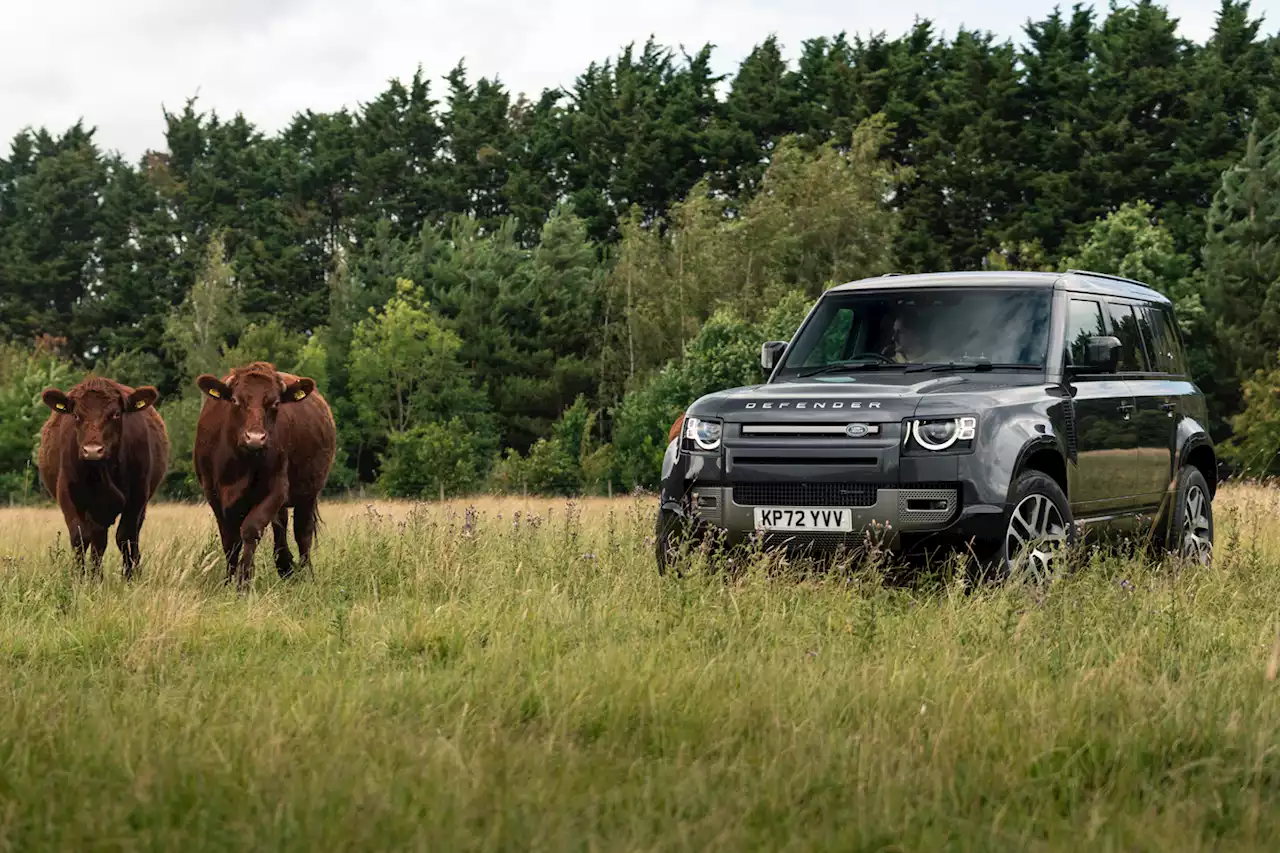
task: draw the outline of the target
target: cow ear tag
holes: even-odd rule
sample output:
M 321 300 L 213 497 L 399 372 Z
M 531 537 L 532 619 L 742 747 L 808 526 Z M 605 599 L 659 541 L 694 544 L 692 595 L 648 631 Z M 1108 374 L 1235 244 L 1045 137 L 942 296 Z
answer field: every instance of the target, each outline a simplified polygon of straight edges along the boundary
M 220 392 L 214 388 L 210 388 L 207 392 L 210 396 L 216 398 L 220 398 L 221 396 Z
M 147 404 L 145 400 L 138 400 L 135 404 L 135 409 L 140 409 L 144 408 Z
M 299 401 L 308 395 L 306 393 L 303 389 L 299 389 L 294 392 L 293 396 L 295 401 Z
M 66 411 L 66 404 L 60 402 L 55 404 L 55 408 L 61 411 Z

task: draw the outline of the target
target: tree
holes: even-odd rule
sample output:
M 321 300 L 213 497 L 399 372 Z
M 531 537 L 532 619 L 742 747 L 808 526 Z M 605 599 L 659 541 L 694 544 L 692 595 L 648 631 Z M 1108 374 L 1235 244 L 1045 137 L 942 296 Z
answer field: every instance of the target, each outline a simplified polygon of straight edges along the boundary
M 614 445 L 619 473 L 624 481 L 634 485 L 651 486 L 656 483 L 666 445 L 666 432 L 677 417 L 698 397 L 722 389 L 759 383 L 763 379 L 759 362 L 760 344 L 767 340 L 790 339 L 812 303 L 802 292 L 793 291 L 780 298 L 759 323 L 747 323 L 731 308 L 720 309 L 705 323 L 686 349 L 683 359 L 671 361 L 644 385 L 628 393 L 621 403 L 615 416 Z
M 497 449 L 484 395 L 472 385 L 470 372 L 457 360 L 463 343 L 432 311 L 420 287 L 405 279 L 398 281 L 396 293 L 380 311 L 371 311 L 369 317 L 356 326 L 351 347 L 350 366 L 351 395 L 362 427 L 360 442 L 377 453 L 395 442 L 397 436 L 407 436 L 417 427 L 457 420 L 476 440 L 475 446 L 484 448 L 483 459 Z
M 203 266 L 194 284 L 179 306 L 170 312 L 165 323 L 165 348 L 170 358 L 180 364 L 184 380 L 189 381 L 202 373 L 214 370 L 223 363 L 223 354 L 228 339 L 237 336 L 244 324 L 240 309 L 240 291 L 233 268 L 226 260 L 222 234 L 215 234 L 208 242 Z
M 1205 302 L 1218 339 L 1218 370 L 1237 381 L 1224 378 L 1214 403 L 1224 415 L 1240 411 L 1242 401 L 1237 383 L 1258 369 L 1271 369 L 1280 346 L 1280 130 L 1259 139 L 1256 124 L 1249 136 L 1243 158 L 1224 174 L 1207 216 L 1207 237 L 1204 252 Z

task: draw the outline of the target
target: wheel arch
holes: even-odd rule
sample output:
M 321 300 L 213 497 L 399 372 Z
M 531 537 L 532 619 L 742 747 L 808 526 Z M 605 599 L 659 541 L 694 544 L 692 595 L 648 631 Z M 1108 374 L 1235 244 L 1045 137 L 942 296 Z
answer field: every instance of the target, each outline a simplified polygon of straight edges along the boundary
M 1014 469 L 1008 492 L 1009 496 L 1013 494 L 1018 477 L 1027 470 L 1036 470 L 1053 479 L 1069 499 L 1069 493 L 1066 460 L 1060 448 L 1049 437 L 1030 441 L 1021 451 Z
M 1201 438 L 1188 443 L 1183 449 L 1179 463 L 1179 469 L 1184 465 L 1190 465 L 1199 470 L 1208 485 L 1211 499 L 1216 496 L 1217 482 L 1217 461 L 1216 454 L 1212 446 L 1206 438 Z

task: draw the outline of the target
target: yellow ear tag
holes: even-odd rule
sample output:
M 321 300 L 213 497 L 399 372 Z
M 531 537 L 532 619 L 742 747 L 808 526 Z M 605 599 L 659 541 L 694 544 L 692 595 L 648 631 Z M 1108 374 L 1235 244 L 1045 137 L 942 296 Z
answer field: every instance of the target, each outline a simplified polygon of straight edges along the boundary
M 221 396 L 220 392 L 216 389 L 210 387 L 207 392 L 210 396 L 216 398 L 220 398 Z
M 307 396 L 307 394 L 303 389 L 299 389 L 295 391 L 293 396 L 296 402 L 300 400 Z
M 144 408 L 147 404 L 145 400 L 140 400 L 135 403 L 135 409 L 140 409 Z
M 65 411 L 66 407 L 64 403 L 56 403 L 54 407 L 60 411 Z

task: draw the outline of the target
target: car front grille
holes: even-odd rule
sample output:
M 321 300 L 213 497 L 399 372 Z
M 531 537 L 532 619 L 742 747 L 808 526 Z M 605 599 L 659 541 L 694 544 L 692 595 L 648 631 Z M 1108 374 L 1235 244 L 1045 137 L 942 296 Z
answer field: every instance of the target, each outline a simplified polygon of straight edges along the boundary
M 869 507 L 875 505 L 880 485 L 873 483 L 865 483 L 749 482 L 734 484 L 733 489 L 733 499 L 736 504 L 744 506 L 818 506 Z

